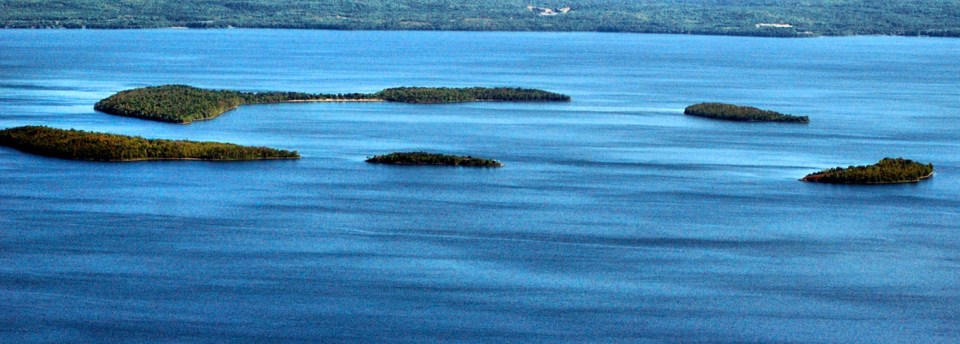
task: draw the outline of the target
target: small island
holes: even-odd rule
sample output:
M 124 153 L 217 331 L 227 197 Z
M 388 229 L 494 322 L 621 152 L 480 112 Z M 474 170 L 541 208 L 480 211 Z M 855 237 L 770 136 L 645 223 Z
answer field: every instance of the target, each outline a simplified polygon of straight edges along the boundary
M 840 184 L 880 184 L 913 183 L 929 178 L 933 176 L 933 164 L 922 164 L 908 159 L 898 158 L 884 158 L 874 165 L 841 167 L 833 168 L 810 174 L 801 179 L 801 181 Z
M 24 126 L 0 130 L 0 145 L 10 147 L 28 153 L 51 157 L 74 160 L 119 162 L 161 160 L 191 160 L 236 161 L 282 159 L 296 159 L 301 158 L 296 151 L 279 150 L 265 147 L 252 147 L 225 143 L 178 140 L 152 139 L 87 131 L 58 129 L 41 126 Z
M 810 119 L 806 116 L 796 116 L 779 113 L 774 111 L 764 110 L 753 107 L 721 103 L 700 103 L 686 107 L 683 114 L 721 120 L 745 122 L 780 122 L 808 124 Z
M 474 87 L 470 88 L 442 88 L 408 87 L 388 88 L 376 93 L 317 94 L 293 92 L 243 92 L 227 90 L 215 90 L 203 89 L 185 85 L 165 85 L 133 89 L 119 92 L 95 103 L 94 110 L 110 114 L 164 122 L 186 124 L 196 121 L 212 119 L 242 105 L 293 102 L 368 102 L 441 103 L 480 101 L 512 101 L 516 102 L 541 101 L 570 101 L 570 96 L 534 89 L 512 88 L 501 87 L 495 88 Z
M 501 167 L 504 165 L 498 161 L 467 156 L 461 156 L 437 154 L 422 152 L 397 152 L 391 154 L 375 156 L 366 160 L 367 163 L 401 165 L 432 165 L 455 166 L 478 167 Z

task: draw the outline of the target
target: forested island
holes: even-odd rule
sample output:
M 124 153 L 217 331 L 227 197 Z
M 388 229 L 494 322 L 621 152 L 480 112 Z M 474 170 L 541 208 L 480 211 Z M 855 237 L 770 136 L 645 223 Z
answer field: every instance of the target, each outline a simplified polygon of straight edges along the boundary
M 566 95 L 535 89 L 499 87 L 494 88 L 476 87 L 465 88 L 407 87 L 399 87 L 397 88 L 389 88 L 371 95 L 371 97 L 393 102 L 414 103 L 447 103 L 481 101 L 542 102 L 565 102 L 570 101 L 570 97 Z
M 704 1 L 676 0 L 645 1 L 593 0 L 532 2 L 511 0 L 460 1 L 438 0 L 376 0 L 354 1 L 324 0 L 197 0 L 188 2 L 172 0 L 133 1 L 85 0 L 67 1 L 0 0 L 0 28 L 150 28 L 173 27 L 206 28 L 272 28 L 354 30 L 446 30 L 469 31 L 576 31 L 800 37 L 853 35 L 960 36 L 960 2 L 939 0 L 819 0 L 797 1 L 743 0 L 733 1 L 710 0 Z
M 360 94 L 315 94 L 291 92 L 242 92 L 226 90 L 209 90 L 183 85 L 164 85 L 162 86 L 147 87 L 121 91 L 96 103 L 93 109 L 110 114 L 158 121 L 187 124 L 195 121 L 212 119 L 243 104 L 257 104 L 304 101 L 351 101 L 368 100 L 370 95 Z
M 872 165 L 841 167 L 833 168 L 810 174 L 801 179 L 801 181 L 840 184 L 885 184 L 918 182 L 933 176 L 933 164 L 922 164 L 908 159 L 898 158 L 884 158 L 877 163 Z
M 318 94 L 291 92 L 243 92 L 228 90 L 215 90 L 203 89 L 185 85 L 162 85 L 121 91 L 96 103 L 93 109 L 110 114 L 159 121 L 185 124 L 201 120 L 209 120 L 245 104 L 322 101 L 351 102 L 383 101 L 413 103 L 442 103 L 476 101 L 570 101 L 570 96 L 534 89 L 512 88 L 503 87 L 491 88 L 476 87 L 468 88 L 444 88 L 410 87 L 389 88 L 373 94 L 356 93 L 336 94 Z
M 128 161 L 169 160 L 198 160 L 231 161 L 282 159 L 300 159 L 298 152 L 261 147 L 252 147 L 225 143 L 178 140 L 152 139 L 87 131 L 58 129 L 41 126 L 24 126 L 0 130 L 0 145 L 10 147 L 24 152 L 51 157 L 76 160 L 121 162 Z
M 776 122 L 799 123 L 805 124 L 810 122 L 808 116 L 795 116 L 753 107 L 721 103 L 700 103 L 686 107 L 683 114 L 721 120 L 747 122 Z
M 400 165 L 431 165 L 454 166 L 479 167 L 500 167 L 504 166 L 499 161 L 468 156 L 461 156 L 438 154 L 422 152 L 397 152 L 389 154 L 373 156 L 365 161 L 369 163 Z

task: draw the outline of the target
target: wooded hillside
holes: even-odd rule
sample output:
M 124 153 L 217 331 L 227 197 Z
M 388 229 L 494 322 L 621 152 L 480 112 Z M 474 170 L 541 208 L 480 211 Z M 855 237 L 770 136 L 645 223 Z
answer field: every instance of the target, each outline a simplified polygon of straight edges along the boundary
M 960 36 L 960 2 L 951 0 L 810 0 L 802 1 L 748 0 L 677 0 L 643 1 L 614 0 L 542 1 L 510 0 L 461 1 L 457 0 L 373 0 L 351 1 L 327 0 L 203 0 L 184 1 L 163 0 L 0 0 L 0 28 L 149 28 L 179 26 L 198 28 L 246 27 L 251 28 L 290 28 L 368 30 L 574 31 L 596 31 L 773 36 L 860 35 L 909 35 Z

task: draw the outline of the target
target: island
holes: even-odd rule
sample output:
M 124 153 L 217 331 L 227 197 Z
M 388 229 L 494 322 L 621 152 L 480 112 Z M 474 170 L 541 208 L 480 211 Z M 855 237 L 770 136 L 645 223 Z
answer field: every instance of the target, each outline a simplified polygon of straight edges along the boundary
M 372 98 L 381 99 L 385 101 L 409 103 L 449 103 L 483 101 L 524 102 L 570 102 L 570 97 L 566 95 L 535 89 L 501 87 L 489 88 L 481 87 L 459 88 L 435 87 L 398 87 L 396 88 L 389 88 L 371 95 Z
M 96 103 L 94 110 L 110 114 L 166 122 L 185 124 L 201 120 L 209 120 L 245 104 L 259 104 L 289 102 L 328 101 L 371 101 L 370 96 L 363 94 L 315 94 L 292 92 L 242 92 L 227 90 L 208 90 L 185 85 L 162 85 L 121 91 Z
M 685 108 L 684 114 L 694 116 L 721 120 L 747 122 L 782 122 L 808 124 L 810 119 L 806 116 L 795 116 L 753 107 L 721 103 L 699 103 Z
M 932 164 L 922 164 L 908 159 L 898 158 L 884 158 L 874 165 L 841 167 L 833 168 L 810 174 L 800 180 L 810 182 L 842 184 L 879 184 L 914 183 L 932 177 L 934 168 Z
M 437 154 L 422 152 L 396 152 L 391 154 L 379 155 L 367 159 L 365 162 L 379 164 L 404 165 L 433 165 L 454 166 L 477 167 L 500 167 L 504 166 L 499 161 L 468 156 L 461 156 Z
M 252 147 L 226 143 L 157 139 L 148 139 L 140 137 L 111 134 L 70 129 L 59 129 L 42 126 L 24 126 L 0 130 L 0 145 L 10 147 L 28 153 L 51 157 L 75 160 L 121 162 L 159 160 L 191 160 L 236 161 L 282 159 L 300 159 L 298 152 L 261 147 Z
M 383 101 L 411 103 L 442 103 L 480 101 L 570 101 L 570 96 L 534 89 L 500 87 L 492 88 L 477 87 L 461 88 L 402 87 L 385 89 L 375 93 L 317 94 L 293 92 L 243 92 L 228 90 L 212 90 L 183 85 L 162 85 L 121 91 L 96 103 L 93 109 L 110 114 L 171 123 L 187 124 L 196 121 L 211 119 L 245 104 L 258 104 L 292 102 L 379 102 Z

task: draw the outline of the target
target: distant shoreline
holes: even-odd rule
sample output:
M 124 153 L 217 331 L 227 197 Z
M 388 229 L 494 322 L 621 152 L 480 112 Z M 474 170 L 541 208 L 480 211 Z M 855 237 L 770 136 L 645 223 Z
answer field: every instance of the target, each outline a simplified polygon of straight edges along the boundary
M 642 31 L 582 30 L 469 30 L 465 29 L 441 30 L 408 28 L 390 29 L 365 29 L 331 28 L 274 27 L 241 26 L 237 27 L 198 27 L 176 26 L 148 27 L 122 28 L 98 27 L 8 27 L 0 27 L 0 31 L 9 30 L 67 30 L 72 31 L 95 30 L 110 31 L 167 30 L 190 31 L 231 30 L 288 30 L 311 31 L 345 31 L 368 32 L 478 32 L 517 33 L 590 33 L 613 34 L 659 35 L 682 36 L 707 36 L 765 38 L 782 38 L 786 39 L 807 38 L 837 38 L 860 37 L 896 37 L 919 38 L 960 38 L 960 34 L 905 34 L 883 33 L 857 34 L 829 34 L 817 33 L 790 35 L 780 35 L 737 33 L 685 32 Z
M 111 31 L 137 31 L 160 30 L 195 31 L 230 30 L 289 30 L 312 31 L 337 31 L 360 32 L 463 32 L 480 33 L 484 32 L 499 33 L 589 33 L 612 34 L 660 35 L 681 36 L 711 36 L 792 39 L 860 37 L 896 37 L 919 38 L 960 38 L 960 34 L 954 35 L 940 35 L 922 34 L 918 35 L 896 34 L 845 34 L 841 35 L 819 34 L 781 36 L 758 34 L 737 34 L 723 33 L 689 32 L 632 31 L 582 30 L 488 30 L 436 30 L 405 28 L 401 29 L 346 29 L 324 28 L 276 27 L 220 27 L 202 28 L 171 26 L 165 27 L 115 28 L 86 27 L 80 28 L 46 27 L 0 27 L 0 31 L 9 30 L 32 30 L 36 31 L 55 30 L 80 31 L 88 30 Z
M 733 37 L 769 38 L 792 39 L 817 38 L 870 37 L 896 37 L 919 38 L 960 38 L 960 33 L 956 34 L 951 33 L 945 34 L 906 34 L 884 33 L 856 34 L 834 34 L 810 33 L 787 35 L 774 35 L 762 33 L 744 33 L 680 32 L 613 30 L 491 30 L 445 29 L 441 30 L 409 28 L 356 29 L 342 28 L 319 28 L 285 27 L 195 27 L 175 26 L 124 28 L 98 27 L 0 27 L 0 31 L 7 30 L 67 30 L 74 31 L 91 30 L 114 31 L 160 30 L 195 31 L 222 30 L 290 30 L 313 31 L 344 31 L 367 32 L 471 32 L 478 33 L 485 32 L 508 33 L 591 33 L 614 34 L 660 35 L 683 36 L 710 36 Z
M 933 0 L 892 1 L 824 0 L 763 2 L 759 1 L 625 1 L 603 0 L 552 2 L 521 2 L 501 0 L 460 3 L 441 0 L 403 1 L 399 0 L 339 1 L 324 0 L 282 1 L 263 0 L 180 2 L 172 0 L 130 1 L 87 0 L 83 1 L 7 1 L 0 12 L 0 28 L 112 29 L 184 29 L 283 29 L 363 31 L 578 32 L 592 32 L 794 38 L 886 35 L 910 37 L 921 36 L 960 37 L 960 15 L 955 1 Z

